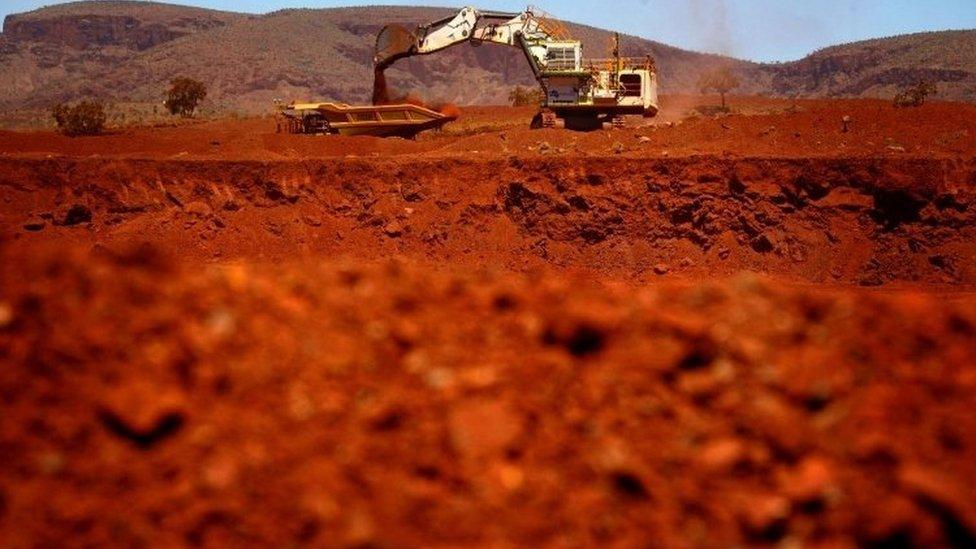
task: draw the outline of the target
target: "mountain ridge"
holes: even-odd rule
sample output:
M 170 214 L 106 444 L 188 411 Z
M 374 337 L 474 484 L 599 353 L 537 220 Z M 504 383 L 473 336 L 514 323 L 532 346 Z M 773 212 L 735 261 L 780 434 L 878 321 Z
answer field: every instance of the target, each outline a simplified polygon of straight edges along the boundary
M 366 6 L 316 9 L 292 8 L 256 15 L 152 2 L 99 0 L 56 5 L 6 17 L 0 40 L 0 111 L 49 108 L 51 104 L 91 97 L 110 102 L 158 104 L 169 79 L 184 75 L 204 80 L 210 89 L 209 103 L 216 112 L 266 113 L 274 99 L 327 99 L 364 103 L 370 98 L 372 48 L 376 33 L 385 23 L 419 24 L 453 13 L 449 8 L 392 6 Z M 890 97 L 901 88 L 923 78 L 938 83 L 942 99 L 976 101 L 976 31 L 956 30 L 877 38 L 823 48 L 798 61 L 766 64 L 687 50 L 639 37 L 622 36 L 623 54 L 655 56 L 663 93 L 693 93 L 701 73 L 719 65 L 730 65 L 742 83 L 736 93 L 781 96 L 840 97 Z M 388 71 L 392 87 L 431 99 L 467 104 L 504 103 L 513 86 L 534 84 L 531 73 L 517 50 L 483 45 L 479 47 L 458 46 L 432 56 L 403 60 Z M 592 57 L 603 57 L 611 31 L 574 23 L 565 24 Z

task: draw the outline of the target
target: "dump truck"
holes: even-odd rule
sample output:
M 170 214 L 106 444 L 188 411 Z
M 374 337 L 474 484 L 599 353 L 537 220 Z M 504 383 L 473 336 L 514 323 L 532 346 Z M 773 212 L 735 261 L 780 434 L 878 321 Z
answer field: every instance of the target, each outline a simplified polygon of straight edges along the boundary
M 414 138 L 421 132 L 439 128 L 456 119 L 455 115 L 438 111 L 416 104 L 369 105 L 357 106 L 334 102 L 293 102 L 278 105 L 279 126 L 277 130 L 297 134 L 334 134 L 351 136 L 366 135 L 381 137 L 391 137 Z
M 419 55 L 428 55 L 462 44 L 495 44 L 517 48 L 522 51 L 544 95 L 539 112 L 533 119 L 532 127 L 569 127 L 581 129 L 621 126 L 625 115 L 655 116 L 658 112 L 657 75 L 653 58 L 649 56 L 639 59 L 621 57 L 619 50 L 619 35 L 615 34 L 610 59 L 583 59 L 583 43 L 570 37 L 564 25 L 531 7 L 520 13 L 485 11 L 466 6 L 455 15 L 420 26 L 412 30 L 398 24 L 386 25 L 377 36 L 374 58 L 377 80 L 386 84 L 381 72 L 398 60 Z M 374 85 L 374 104 L 382 102 L 383 89 Z

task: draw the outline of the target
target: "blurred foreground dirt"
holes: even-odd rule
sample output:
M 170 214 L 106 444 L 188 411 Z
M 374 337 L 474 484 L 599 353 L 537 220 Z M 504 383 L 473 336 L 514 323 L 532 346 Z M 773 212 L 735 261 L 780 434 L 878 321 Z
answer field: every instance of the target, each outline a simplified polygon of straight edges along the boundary
M 976 539 L 976 416 L 976 298 L 789 289 L 748 274 L 717 283 L 636 288 L 541 272 L 532 275 L 439 273 L 405 262 L 215 266 L 188 270 L 145 248 L 124 253 L 40 254 L 3 277 L 0 392 L 3 399 L 2 537 L 13 546 L 70 538 L 96 544 L 336 544 L 383 546 L 458 544 L 658 544 L 672 546 L 771 542 L 790 539 L 817 544 L 901 544 L 971 546 Z

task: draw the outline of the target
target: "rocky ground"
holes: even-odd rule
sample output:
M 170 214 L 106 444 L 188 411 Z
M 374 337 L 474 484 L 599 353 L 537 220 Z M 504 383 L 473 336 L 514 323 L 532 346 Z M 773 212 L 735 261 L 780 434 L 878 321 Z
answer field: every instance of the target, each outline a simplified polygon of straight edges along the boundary
M 274 120 L 225 121 L 181 127 L 120 130 L 104 137 L 71 140 L 48 134 L 0 133 L 0 358 L 0 456 L 0 539 L 13 546 L 56 544 L 65 538 L 92 545 L 338 545 L 342 546 L 601 545 L 972 546 L 976 541 L 976 418 L 976 329 L 974 205 L 976 110 L 946 103 L 900 112 L 881 102 L 741 100 L 737 115 L 687 119 L 676 97 L 657 123 L 589 134 L 524 129 L 525 110 L 470 108 L 460 122 L 414 141 L 275 135 Z

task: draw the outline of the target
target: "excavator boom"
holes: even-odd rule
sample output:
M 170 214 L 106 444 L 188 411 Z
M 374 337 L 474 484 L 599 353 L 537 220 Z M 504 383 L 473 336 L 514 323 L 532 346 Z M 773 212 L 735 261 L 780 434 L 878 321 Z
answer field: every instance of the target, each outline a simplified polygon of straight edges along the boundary
M 484 12 L 471 7 L 465 7 L 457 15 L 439 20 L 419 27 L 412 31 L 401 25 L 389 25 L 383 28 L 378 35 L 374 57 L 374 66 L 385 68 L 397 60 L 416 55 L 428 55 L 465 42 L 487 42 L 518 47 L 524 47 L 516 36 L 520 35 L 539 41 L 552 38 L 541 28 L 531 9 L 521 13 L 512 13 L 488 11 Z

